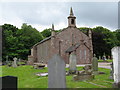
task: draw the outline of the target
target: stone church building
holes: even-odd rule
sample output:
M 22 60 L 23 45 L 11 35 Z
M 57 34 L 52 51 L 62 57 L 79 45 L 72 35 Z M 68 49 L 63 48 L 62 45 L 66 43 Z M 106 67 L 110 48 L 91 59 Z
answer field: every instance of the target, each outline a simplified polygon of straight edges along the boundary
M 52 25 L 52 32 L 51 36 L 41 41 L 33 46 L 31 50 L 31 54 L 32 55 L 28 56 L 28 61 L 31 60 L 35 63 L 35 62 L 42 63 L 46 63 L 51 59 L 54 54 L 58 54 L 64 59 L 66 64 L 70 63 L 69 62 L 69 58 L 70 54 L 74 52 L 76 56 L 77 60 L 77 64 L 87 64 L 91 63 L 92 58 L 93 56 L 92 39 L 91 30 L 89 30 L 88 35 L 88 36 L 80 31 L 76 26 L 76 17 L 74 16 L 72 8 L 71 7 L 70 14 L 68 17 L 68 27 L 63 29 L 63 30 L 60 31 L 62 32 L 57 32 L 57 34 L 54 30 L 54 25 Z

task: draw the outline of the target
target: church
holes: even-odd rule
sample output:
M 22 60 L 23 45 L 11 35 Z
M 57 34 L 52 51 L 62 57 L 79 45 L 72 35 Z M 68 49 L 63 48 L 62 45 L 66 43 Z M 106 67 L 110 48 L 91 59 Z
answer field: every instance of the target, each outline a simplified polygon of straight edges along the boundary
M 91 30 L 88 31 L 88 35 L 85 34 L 80 31 L 76 26 L 76 17 L 74 16 L 72 8 L 70 10 L 70 15 L 68 17 L 68 26 L 59 32 L 55 32 L 54 27 L 54 25 L 52 25 L 52 32 L 50 37 L 46 38 L 38 43 L 35 44 L 31 49 L 31 55 L 28 56 L 28 61 L 31 60 L 32 60 L 33 63 L 46 63 L 47 65 L 48 60 L 50 60 L 54 54 L 58 54 L 64 59 L 66 64 L 70 63 L 69 62 L 69 60 L 70 54 L 74 52 L 76 56 L 77 65 L 78 64 L 90 64 L 92 61 L 93 53 L 92 38 L 92 34 Z

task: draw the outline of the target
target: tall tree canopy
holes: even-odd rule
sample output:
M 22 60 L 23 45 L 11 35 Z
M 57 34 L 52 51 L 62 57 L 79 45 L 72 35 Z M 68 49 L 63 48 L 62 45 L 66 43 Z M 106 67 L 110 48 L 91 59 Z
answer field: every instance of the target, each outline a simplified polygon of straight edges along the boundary
M 44 38 L 51 36 L 51 29 L 46 29 L 42 31 L 41 34 L 42 34 Z
M 22 58 L 23 59 L 27 59 L 27 57 L 30 53 L 30 48 L 36 43 L 42 40 L 43 38 L 43 37 L 39 31 L 38 31 L 30 25 L 24 24 L 22 25 L 21 29 L 19 29 L 12 25 L 8 24 L 4 24 L 3 26 L 2 24 L 3 36 L 3 58 L 6 59 L 4 58 L 8 55 L 11 60 L 14 57 Z

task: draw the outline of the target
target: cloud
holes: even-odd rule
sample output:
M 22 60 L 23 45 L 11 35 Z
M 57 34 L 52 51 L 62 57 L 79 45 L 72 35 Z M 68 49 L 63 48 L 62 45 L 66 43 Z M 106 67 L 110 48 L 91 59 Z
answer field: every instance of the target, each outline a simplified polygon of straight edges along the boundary
M 77 23 L 77 27 L 86 26 L 92 27 L 96 25 L 101 25 L 107 27 L 112 30 L 118 29 L 117 28 L 118 16 L 117 12 L 118 4 L 117 2 L 19 2 L 2 2 L 2 17 L 0 15 L 0 18 L 2 18 L 2 21 L 0 24 L 9 23 L 15 25 L 19 27 L 23 24 L 21 23 L 27 23 L 35 27 L 40 31 L 44 29 L 45 28 L 47 28 L 51 27 L 51 24 L 54 23 L 56 28 L 54 29 L 60 29 L 67 27 L 67 17 L 69 16 L 69 12 L 71 5 L 73 8 L 73 10 L 76 17 Z

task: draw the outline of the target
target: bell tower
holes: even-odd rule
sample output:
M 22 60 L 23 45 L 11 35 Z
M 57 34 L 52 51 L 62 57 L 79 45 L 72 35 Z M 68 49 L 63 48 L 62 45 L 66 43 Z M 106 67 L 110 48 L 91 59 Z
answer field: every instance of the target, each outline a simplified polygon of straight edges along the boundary
M 73 13 L 72 7 L 71 6 L 70 12 L 70 16 L 68 18 L 68 27 L 76 27 L 76 18 Z

